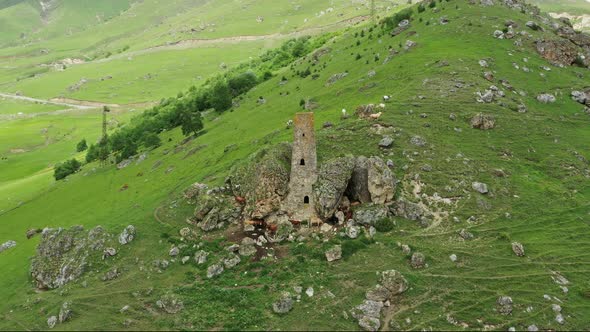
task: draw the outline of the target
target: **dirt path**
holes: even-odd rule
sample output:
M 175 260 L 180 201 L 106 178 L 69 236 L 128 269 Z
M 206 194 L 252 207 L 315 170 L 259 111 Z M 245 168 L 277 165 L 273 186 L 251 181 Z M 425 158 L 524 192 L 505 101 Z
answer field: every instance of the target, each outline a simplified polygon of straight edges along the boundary
M 196 48 L 203 46 L 221 44 L 228 44 L 244 42 L 249 42 L 272 39 L 293 38 L 325 32 L 329 31 L 344 25 L 353 25 L 366 20 L 370 18 L 370 15 L 361 15 L 323 26 L 307 28 L 287 33 L 276 33 L 264 35 L 249 35 L 225 37 L 210 39 L 190 39 L 178 41 L 174 43 L 151 47 L 141 50 L 133 51 L 115 55 L 108 58 L 72 65 L 78 65 L 107 62 L 118 59 L 136 56 L 160 51 L 171 50 L 178 50 Z
M 19 95 L 0 93 L 0 97 L 26 101 L 31 102 L 45 104 L 49 104 L 79 109 L 90 109 L 98 107 L 96 106 L 92 106 L 68 103 L 57 100 L 46 100 L 29 97 Z

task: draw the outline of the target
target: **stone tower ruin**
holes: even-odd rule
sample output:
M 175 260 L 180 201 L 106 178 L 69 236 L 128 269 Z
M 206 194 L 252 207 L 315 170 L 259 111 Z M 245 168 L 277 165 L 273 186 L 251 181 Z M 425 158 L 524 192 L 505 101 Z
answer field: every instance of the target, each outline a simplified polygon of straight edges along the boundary
M 316 145 L 314 129 L 314 114 L 311 112 L 297 113 L 294 120 L 294 135 L 291 164 L 291 170 L 288 196 L 287 196 L 285 209 L 291 220 L 315 222 L 319 220 L 315 211 L 314 202 L 312 196 L 312 187 L 317 179 L 317 164 Z

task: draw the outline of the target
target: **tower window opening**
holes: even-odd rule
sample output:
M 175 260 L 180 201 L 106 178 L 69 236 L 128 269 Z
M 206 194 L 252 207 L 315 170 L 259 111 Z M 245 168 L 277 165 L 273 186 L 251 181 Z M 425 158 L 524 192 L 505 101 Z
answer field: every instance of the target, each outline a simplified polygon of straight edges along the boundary
M 309 196 L 305 196 L 304 199 L 304 204 L 309 204 Z
M 300 161 L 300 165 L 305 165 L 305 163 L 304 159 L 301 159 Z

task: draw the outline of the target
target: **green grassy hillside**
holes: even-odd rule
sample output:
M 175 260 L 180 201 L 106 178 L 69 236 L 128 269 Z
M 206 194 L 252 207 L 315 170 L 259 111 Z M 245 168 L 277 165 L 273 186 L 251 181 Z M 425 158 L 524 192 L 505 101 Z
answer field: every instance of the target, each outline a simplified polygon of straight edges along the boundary
M 529 30 L 525 25 L 531 16 L 502 6 L 482 7 L 463 0 L 442 1 L 420 13 L 414 5 L 410 28 L 394 38 L 380 26 L 364 25 L 343 30 L 322 48 L 330 50 L 315 62 L 311 54 L 301 58 L 243 96 L 238 107 L 224 113 L 207 112 L 204 133 L 186 143 L 179 129 L 162 133 L 163 146 L 147 152 L 147 159 L 120 170 L 93 164 L 14 209 L 0 213 L 0 243 L 15 239 L 17 247 L 0 253 L 0 318 L 0 329 L 45 329 L 48 316 L 56 315 L 63 301 L 72 301 L 75 315 L 69 322 L 57 326 L 61 330 L 100 329 L 196 329 L 309 330 L 358 329 L 358 324 L 347 312 L 364 300 L 365 292 L 378 282 L 377 272 L 393 268 L 404 274 L 412 287 L 387 310 L 386 328 L 409 330 L 507 330 L 510 326 L 522 331 L 532 324 L 540 329 L 581 330 L 590 328 L 590 282 L 588 278 L 590 219 L 590 153 L 588 149 L 590 116 L 570 96 L 571 91 L 587 88 L 589 71 L 585 68 L 552 66 L 535 52 L 533 41 L 538 38 L 557 38 L 549 28 L 545 32 Z M 241 164 L 258 149 L 291 140 L 292 132 L 284 126 L 301 109 L 300 100 L 314 100 L 319 163 L 346 154 L 377 156 L 392 160 L 400 184 L 399 197 L 429 205 L 439 216 L 427 228 L 399 217 L 392 231 L 377 234 L 374 240 L 318 239 L 275 245 L 268 260 L 247 260 L 213 280 L 206 277 L 206 266 L 175 261 L 163 272 L 153 267 L 153 260 L 169 259 L 170 245 L 181 243 L 178 233 L 195 209 L 183 200 L 181 192 L 194 182 L 221 185 L 233 165 Z M 99 280 L 105 270 L 93 269 L 80 280 L 53 291 L 35 291 L 27 271 L 39 237 L 27 241 L 23 234 L 30 228 L 102 225 L 115 234 L 131 223 L 138 229 L 137 239 L 104 264 L 123 269 L 120 278 L 106 282 Z M 207 265 L 218 260 L 240 231 L 234 226 L 186 241 L 188 253 L 199 244 L 212 253 Z M 271 305 L 283 291 L 293 291 L 293 286 L 314 287 L 314 297 L 304 296 L 287 315 L 274 315 Z M 351 114 L 361 104 L 380 103 L 384 94 L 392 97 L 377 121 L 356 118 L 340 119 L 343 107 Z M 521 48 L 513 40 L 493 38 L 494 31 L 503 29 L 508 18 L 533 36 L 522 38 Z M 184 302 L 184 311 L 167 315 L 155 305 L 164 294 L 175 294 Z M 426 255 L 427 268 L 413 269 L 398 244 L 405 244 Z M 472 128 L 469 120 L 479 112 L 495 117 L 496 128 L 485 131 Z M 476 93 L 487 89 L 494 84 L 507 94 L 492 103 L 478 103 Z M 345 248 L 343 260 L 327 264 L 322 250 L 337 242 Z M 496 311 L 496 300 L 504 295 L 513 297 L 514 309 L 507 317 Z M 471 188 L 474 181 L 487 183 L 491 193 L 482 196 Z M 511 251 L 512 241 L 524 244 L 527 256 L 518 258 Z M 548 104 L 539 103 L 535 96 L 552 92 L 558 101 Z M 377 144 L 387 134 L 395 139 L 392 149 L 380 149 Z M 551 304 L 560 304 L 566 323 L 558 324 Z M 551 278 L 557 273 L 568 279 L 567 292 Z M 466 242 L 457 234 L 464 229 L 475 236 Z M 412 143 L 416 135 L 427 142 L 422 147 Z M 493 83 L 484 78 L 484 71 L 493 71 Z M 38 136 L 22 144 L 40 144 Z M 35 119 L 25 120 L 35 133 Z M 486 60 L 490 68 L 482 68 L 478 61 Z M 499 80 L 504 80 L 515 89 L 511 91 Z M 525 114 L 517 111 L 521 104 L 527 108 Z M 335 74 L 343 78 L 328 84 Z M 416 44 L 406 49 L 408 39 Z M 312 75 L 300 77 L 309 68 Z M 335 126 L 323 128 L 326 121 Z M 118 311 L 129 304 L 129 311 Z

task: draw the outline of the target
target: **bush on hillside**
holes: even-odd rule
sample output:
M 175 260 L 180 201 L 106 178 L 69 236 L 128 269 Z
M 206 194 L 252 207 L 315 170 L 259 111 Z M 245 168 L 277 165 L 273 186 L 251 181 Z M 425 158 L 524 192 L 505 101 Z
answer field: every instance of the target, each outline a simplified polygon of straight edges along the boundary
M 398 26 L 399 23 L 404 20 L 410 20 L 413 12 L 411 8 L 407 8 L 399 12 L 390 17 L 388 17 L 382 20 L 381 24 L 383 29 L 384 29 L 388 30 L 393 29 Z
M 88 148 L 87 143 L 85 139 L 82 139 L 77 145 L 76 150 L 77 152 L 81 152 L 86 150 Z
M 54 171 L 54 178 L 57 180 L 61 180 L 72 174 L 76 172 L 80 169 L 81 165 L 79 161 L 75 159 L 72 159 L 60 164 L 56 164 Z

